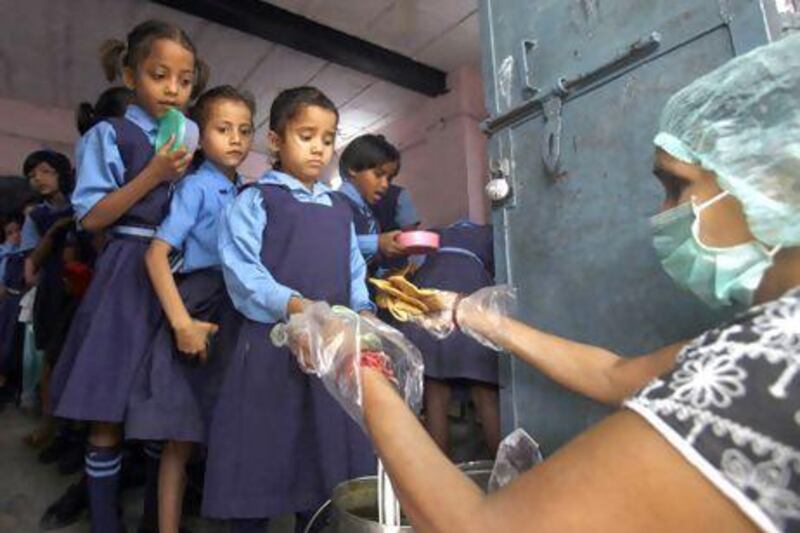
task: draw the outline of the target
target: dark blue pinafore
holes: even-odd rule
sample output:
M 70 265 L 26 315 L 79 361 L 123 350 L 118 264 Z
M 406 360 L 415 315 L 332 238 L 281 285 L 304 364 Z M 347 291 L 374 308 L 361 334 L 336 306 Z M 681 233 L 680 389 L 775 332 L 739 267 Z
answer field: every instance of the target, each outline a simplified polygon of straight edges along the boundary
M 439 231 L 441 248 L 437 253 L 427 256 L 425 263 L 415 274 L 412 281 L 419 287 L 433 288 L 469 294 L 479 289 L 493 284 L 493 243 L 491 226 L 459 223 Z M 426 377 L 437 379 L 467 379 L 494 384 L 498 384 L 498 362 L 496 354 L 460 332 L 455 333 L 440 341 L 414 325 L 406 324 L 400 328 L 420 350 L 424 357 Z
M 21 297 L 25 288 L 24 273 L 25 252 L 18 252 L 9 255 L 6 261 L 6 268 L 2 284 L 6 289 L 6 295 L 0 302 L 0 374 L 7 376 L 14 371 L 17 366 L 14 352 L 15 338 L 18 329 Z
M 221 271 L 215 267 L 176 275 L 178 290 L 189 314 L 195 319 L 218 324 L 218 334 L 212 338 L 207 361 L 203 363 L 178 351 L 171 326 L 164 317 L 137 373 L 131 392 L 126 419 L 126 439 L 169 440 L 202 443 L 206 442 L 208 424 L 224 373 L 227 355 L 220 347 L 224 345 L 230 347 L 238 331 L 240 317 L 233 307 L 225 287 Z
M 373 215 L 371 211 L 365 213 L 362 207 L 347 195 L 337 191 L 332 195 L 339 199 L 349 207 L 352 214 L 354 229 L 357 236 L 363 235 L 380 234 L 382 230 L 377 218 Z M 378 267 L 378 257 L 376 256 L 367 266 L 367 276 L 370 277 L 374 276 Z
M 372 448 L 362 431 L 328 393 L 320 380 L 301 371 L 294 357 L 287 349 L 273 347 L 268 338 L 273 325 L 244 319 L 228 367 L 211 424 L 203 505 L 203 514 L 218 518 L 266 518 L 313 509 L 329 497 L 332 489 L 341 481 L 375 472 L 376 460 Z M 350 227 L 352 216 L 347 206 L 334 196 L 332 207 L 297 201 L 285 187 L 258 184 L 270 220 L 264 231 L 261 256 L 263 263 L 278 282 L 299 291 L 305 298 L 349 306 L 350 294 Z
M 163 219 L 168 208 L 170 185 L 165 183 L 155 188 L 126 212 L 109 232 L 110 240 L 97 259 L 94 276 L 87 292 L 77 311 L 52 377 L 51 392 L 56 416 L 81 420 L 120 422 L 124 419 L 129 395 L 136 370 L 149 346 L 162 314 L 161 307 L 153 290 L 144 263 L 144 256 L 156 227 Z M 107 119 L 116 132 L 118 147 L 125 167 L 124 182 L 130 182 L 143 170 L 154 154 L 153 148 L 144 132 L 136 125 L 124 118 Z
M 71 298 L 66 290 L 63 277 L 63 252 L 66 241 L 67 230 L 66 228 L 55 236 L 51 252 L 49 256 L 41 267 L 39 273 L 33 311 L 33 322 L 36 347 L 40 350 L 50 349 L 52 341 L 56 334 L 61 317 L 69 306 Z M 43 236 L 58 220 L 64 217 L 74 217 L 73 207 L 54 208 L 48 205 L 39 205 L 29 215 L 36 227 L 39 234 Z

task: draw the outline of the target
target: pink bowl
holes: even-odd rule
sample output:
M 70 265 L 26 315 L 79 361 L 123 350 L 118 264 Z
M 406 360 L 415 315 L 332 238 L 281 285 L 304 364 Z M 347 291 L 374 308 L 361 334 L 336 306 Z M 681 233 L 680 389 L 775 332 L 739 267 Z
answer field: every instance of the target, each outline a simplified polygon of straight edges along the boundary
M 425 231 L 409 231 L 401 233 L 396 237 L 396 241 L 407 249 L 409 254 L 425 254 L 434 252 L 440 247 L 440 237 L 437 233 Z

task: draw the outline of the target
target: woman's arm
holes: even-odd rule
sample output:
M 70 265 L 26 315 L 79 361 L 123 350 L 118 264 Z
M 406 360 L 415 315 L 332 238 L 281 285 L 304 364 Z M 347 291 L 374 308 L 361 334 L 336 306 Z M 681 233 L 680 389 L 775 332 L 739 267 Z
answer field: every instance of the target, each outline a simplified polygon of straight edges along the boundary
M 167 243 L 154 238 L 145 256 L 145 262 L 149 276 L 166 316 L 175 334 L 177 347 L 181 352 L 200 356 L 205 360 L 208 336 L 216 333 L 218 326 L 214 324 L 193 319 L 187 310 L 179 292 L 170 268 L 168 255 L 172 247 Z
M 671 369 L 678 353 L 687 341 L 682 341 L 660 349 L 645 356 L 625 358 L 603 348 L 572 341 L 542 332 L 510 318 L 493 313 L 473 311 L 468 307 L 463 310 L 459 309 L 458 318 L 460 325 L 475 332 L 508 351 L 565 387 L 602 403 L 617 405 L 644 386 L 651 380 Z
M 484 497 L 480 489 L 460 472 L 442 453 L 389 382 L 382 375 L 371 369 L 362 367 L 363 403 L 365 425 L 392 480 L 404 511 L 410 518 L 417 531 L 451 532 L 492 531 L 480 527 L 466 511 L 481 505 Z
M 362 371 L 364 414 L 367 428 L 392 481 L 405 513 L 419 533 L 480 533 L 494 531 L 533 532 L 539 533 L 576 531 L 756 531 L 755 525 L 638 415 L 624 410 L 603 420 L 564 446 L 550 457 L 496 493 L 485 496 L 469 478 L 459 471 L 437 447 L 393 388 L 383 376 L 370 369 Z

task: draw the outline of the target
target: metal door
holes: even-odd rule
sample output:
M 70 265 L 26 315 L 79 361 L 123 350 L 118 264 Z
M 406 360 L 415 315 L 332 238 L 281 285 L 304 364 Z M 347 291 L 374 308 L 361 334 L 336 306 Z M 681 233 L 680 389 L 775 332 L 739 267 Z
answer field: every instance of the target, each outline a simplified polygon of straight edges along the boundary
M 647 220 L 659 207 L 663 194 L 652 174 L 652 142 L 661 108 L 671 94 L 705 72 L 768 40 L 763 4 L 756 0 L 483 0 L 481 7 L 485 88 L 491 117 L 484 125 L 489 137 L 490 167 L 495 178 L 508 180 L 512 193 L 493 207 L 498 276 L 518 288 L 522 319 L 544 330 L 572 339 L 603 346 L 622 354 L 636 355 L 696 334 L 721 317 L 713 315 L 691 297 L 678 291 L 661 269 L 652 249 Z M 501 408 L 504 430 L 525 426 L 548 453 L 608 412 L 606 408 L 569 392 L 513 358 L 501 356 Z

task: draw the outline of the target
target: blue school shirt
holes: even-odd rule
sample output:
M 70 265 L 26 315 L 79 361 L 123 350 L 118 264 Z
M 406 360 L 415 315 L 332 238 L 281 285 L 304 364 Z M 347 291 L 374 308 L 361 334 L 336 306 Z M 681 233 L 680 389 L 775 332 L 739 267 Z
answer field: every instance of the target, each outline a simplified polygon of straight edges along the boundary
M 345 179 L 338 191 L 347 196 L 354 201 L 363 214 L 370 222 L 370 234 L 365 234 L 357 235 L 358 245 L 364 259 L 368 262 L 377 254 L 379 246 L 379 229 L 377 221 L 369 206 L 353 184 Z
M 264 323 L 274 323 L 285 319 L 288 301 L 293 296 L 303 296 L 291 288 L 277 282 L 261 260 L 263 234 L 268 222 L 268 214 L 264 208 L 261 191 L 255 186 L 242 191 L 227 208 L 220 222 L 219 239 L 219 253 L 227 289 L 236 308 L 249 319 Z M 332 206 L 331 189 L 323 184 L 316 182 L 310 191 L 297 179 L 287 174 L 270 170 L 258 180 L 259 184 L 277 184 L 286 187 L 297 201 Z M 351 275 L 350 307 L 355 311 L 376 310 L 370 300 L 365 280 L 366 264 L 359 249 L 354 228 L 351 223 L 350 271 Z
M 80 221 L 104 196 L 122 187 L 125 183 L 124 177 L 125 169 L 117 143 L 116 133 L 112 125 L 105 121 L 101 121 L 90 129 L 81 139 L 76 148 L 76 169 L 77 183 L 71 199 L 75 212 L 76 220 Z M 125 118 L 139 127 L 145 134 L 152 145 L 154 145 L 158 129 L 158 122 L 140 107 L 132 104 L 126 109 Z
M 211 267 L 219 267 L 220 263 L 218 245 L 219 221 L 225 207 L 236 197 L 236 186 L 211 162 L 206 160 L 196 171 L 182 179 L 176 187 L 170 202 L 169 213 L 159 227 L 155 237 L 169 244 L 173 249 L 182 250 L 183 258 L 180 272 L 188 272 Z M 237 182 L 241 182 L 241 178 L 237 176 Z
M 19 247 L 18 245 L 13 245 L 5 242 L 0 245 L 0 285 L 3 285 L 3 280 L 4 280 L 7 261 L 9 256 L 12 255 L 18 251 Z

